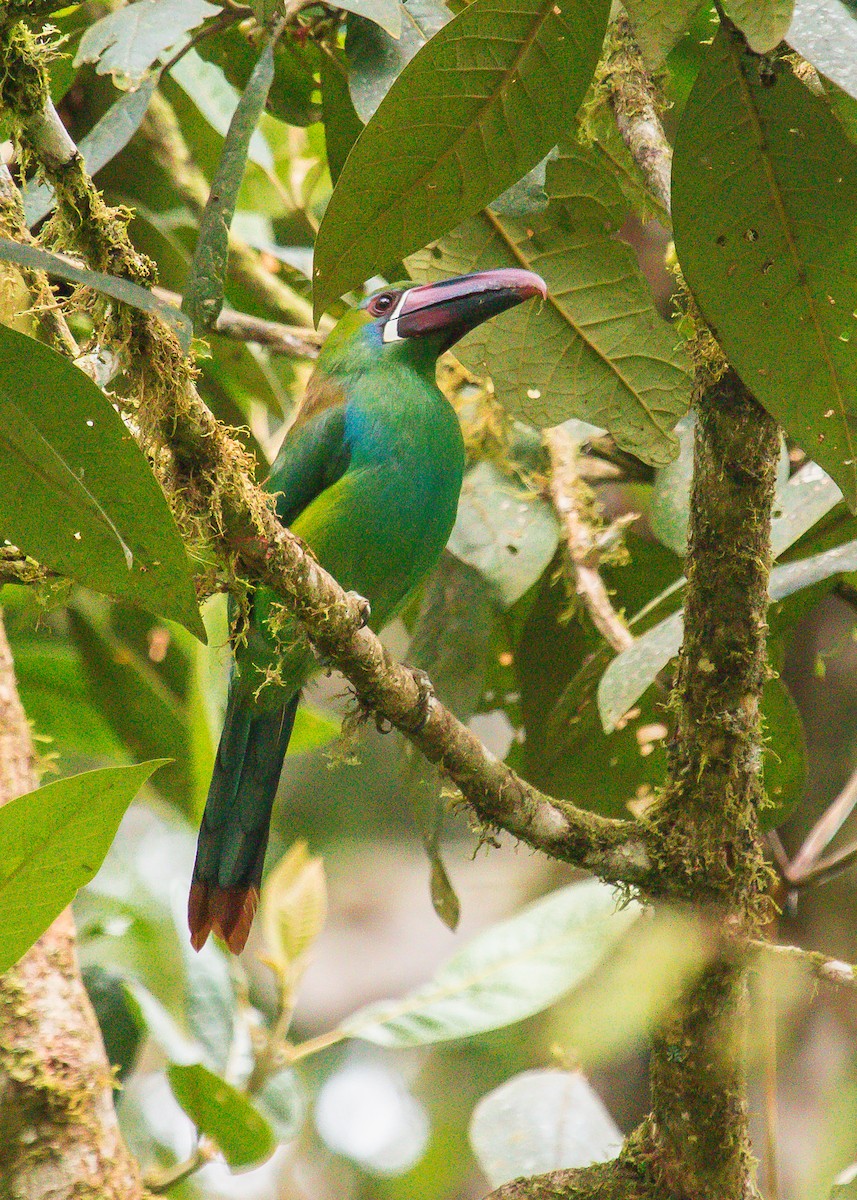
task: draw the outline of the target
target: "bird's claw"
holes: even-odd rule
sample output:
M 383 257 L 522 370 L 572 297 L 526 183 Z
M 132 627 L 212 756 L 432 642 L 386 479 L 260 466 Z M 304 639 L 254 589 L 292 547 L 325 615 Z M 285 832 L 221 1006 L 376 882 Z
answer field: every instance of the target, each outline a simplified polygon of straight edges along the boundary
M 368 600 L 357 593 L 358 592 L 351 591 L 347 593 L 347 598 L 357 610 L 360 620 L 360 628 L 366 628 L 371 614 L 371 606 Z
M 419 718 L 417 724 L 413 727 L 413 732 L 418 733 L 424 728 L 428 721 L 431 710 L 431 701 L 436 695 L 434 687 L 428 674 L 421 669 L 411 667 L 411 674 L 418 689 L 418 704 Z

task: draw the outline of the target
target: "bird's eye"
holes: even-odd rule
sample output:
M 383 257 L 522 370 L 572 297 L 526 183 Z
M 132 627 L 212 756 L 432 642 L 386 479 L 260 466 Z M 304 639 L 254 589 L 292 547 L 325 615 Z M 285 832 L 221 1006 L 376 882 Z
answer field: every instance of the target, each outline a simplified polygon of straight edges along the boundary
M 384 293 L 376 297 L 370 302 L 369 311 L 374 315 L 382 315 L 390 310 L 394 303 L 394 296 L 388 293 Z

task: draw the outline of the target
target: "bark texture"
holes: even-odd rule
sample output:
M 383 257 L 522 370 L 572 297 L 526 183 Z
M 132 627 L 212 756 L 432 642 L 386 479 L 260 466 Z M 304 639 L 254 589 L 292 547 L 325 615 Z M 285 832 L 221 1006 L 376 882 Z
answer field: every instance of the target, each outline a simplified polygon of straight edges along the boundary
M 137 1166 L 121 1139 L 113 1103 L 113 1078 L 94 1013 L 79 974 L 75 952 L 75 928 L 70 910 L 66 910 L 14 968 L 0 978 L 0 1200 L 138 1200 L 144 1194 Z M 31 733 L 17 693 L 11 651 L 0 619 L 0 805 L 37 786 Z

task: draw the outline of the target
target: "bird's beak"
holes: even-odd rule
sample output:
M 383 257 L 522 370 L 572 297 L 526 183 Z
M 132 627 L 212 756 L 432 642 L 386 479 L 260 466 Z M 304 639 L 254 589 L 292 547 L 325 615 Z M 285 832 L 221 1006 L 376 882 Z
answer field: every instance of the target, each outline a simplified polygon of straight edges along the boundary
M 546 298 L 548 289 L 541 277 L 524 269 L 503 268 L 456 277 L 436 283 L 417 286 L 406 291 L 385 325 L 384 342 L 424 336 L 440 336 L 443 349 L 448 349 L 469 331 L 488 319 L 537 295 Z

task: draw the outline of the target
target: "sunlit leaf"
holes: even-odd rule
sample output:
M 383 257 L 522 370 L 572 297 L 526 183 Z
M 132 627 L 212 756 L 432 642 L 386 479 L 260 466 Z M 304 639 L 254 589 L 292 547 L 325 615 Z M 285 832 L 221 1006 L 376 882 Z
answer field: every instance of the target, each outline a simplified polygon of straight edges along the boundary
M 648 65 L 653 68 L 661 67 L 670 51 L 690 27 L 693 17 L 702 6 L 703 0 L 627 0 L 625 5 L 641 49 Z
M 751 48 L 758 53 L 769 53 L 783 40 L 790 26 L 795 5 L 795 0 L 723 0 L 723 8 L 727 15 L 742 32 Z
M 340 1025 L 346 1034 L 389 1047 L 416 1046 L 470 1036 L 508 1025 L 542 1010 L 585 979 L 639 915 L 641 910 L 634 904 L 619 908 L 613 890 L 595 880 L 568 886 L 527 907 L 516 916 L 480 934 L 436 973 L 434 980 L 399 1000 L 383 1001 L 363 1008 Z
M 527 1071 L 514 1077 L 484 1097 L 473 1112 L 469 1133 L 471 1144 L 482 1169 L 494 1189 L 516 1178 L 543 1174 L 555 1170 L 588 1166 L 614 1158 L 622 1147 L 623 1137 L 602 1101 L 582 1073 L 549 1069 Z
M 721 31 L 706 57 L 679 125 L 673 168 L 673 213 L 676 250 L 689 285 L 729 358 L 755 396 L 841 487 L 852 509 L 857 503 L 857 446 L 854 432 L 857 389 L 857 224 L 857 150 L 823 101 L 798 82 L 784 64 L 772 78 L 760 78 L 758 62 L 731 33 Z
M 212 1139 L 222 1151 L 229 1165 L 234 1168 L 248 1167 L 269 1158 L 276 1146 L 276 1139 L 269 1123 L 254 1107 L 247 1097 L 201 1064 L 180 1065 L 172 1063 L 167 1069 L 167 1076 L 174 1095 L 183 1109 L 195 1124 L 200 1133 Z
M 341 294 L 440 235 L 496 197 L 535 166 L 566 131 L 590 81 L 602 43 L 609 6 L 606 0 L 566 0 L 561 7 L 550 0 L 476 0 L 434 36 L 402 71 L 354 147 L 328 205 L 316 243 L 314 275 L 316 315 L 320 314 Z
M 205 635 L 196 601 L 189 561 L 164 496 L 143 455 L 106 397 L 82 371 L 51 349 L 5 327 L 0 327 L 0 469 L 5 483 L 0 496 L 0 534 L 50 568 L 98 590 L 129 599 L 159 614 L 177 620 L 203 640 Z
M 323 929 L 327 911 L 327 895 L 323 859 L 310 857 L 306 842 L 298 841 L 287 852 L 266 879 L 261 898 L 261 922 L 268 957 L 288 985 L 292 986 L 301 963 Z
M 522 221 L 499 217 L 489 209 L 463 223 L 434 247 L 409 258 L 407 266 L 418 278 L 436 279 L 497 266 L 525 266 L 543 275 L 549 288 L 546 305 L 525 304 L 475 329 L 455 351 L 473 370 L 490 372 L 500 399 L 510 410 L 542 428 L 575 416 L 609 429 L 620 445 L 648 462 L 662 464 L 671 460 L 678 446 L 672 427 L 690 405 L 690 371 L 676 331 L 657 314 L 649 287 L 630 248 L 616 237 L 628 209 L 619 185 L 592 149 L 569 143 L 547 167 L 546 187 L 552 200 L 547 210 Z
M 118 86 L 133 87 L 141 81 L 145 73 L 161 54 L 177 43 L 182 36 L 202 23 L 207 17 L 219 14 L 221 10 L 205 0 L 136 0 L 131 4 L 117 9 L 88 27 L 81 40 L 74 66 L 93 61 L 99 74 L 113 74 Z
M 817 68 L 824 75 L 831 79 L 853 97 L 857 97 L 857 11 L 836 0 L 795 0 L 793 20 L 786 37 L 790 45 Z
M 94 877 L 112 841 L 125 810 L 144 783 L 164 761 L 158 760 L 132 766 L 107 768 L 71 776 L 15 798 L 0 808 L 0 926 L 0 974 L 13 965 L 48 927 L 73 898 L 78 889 Z

